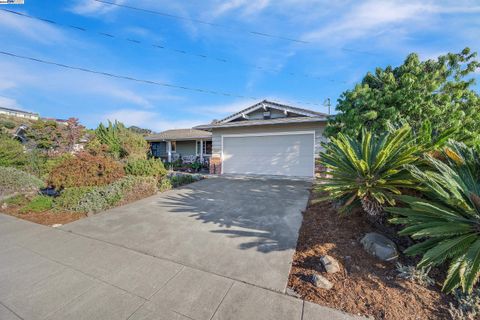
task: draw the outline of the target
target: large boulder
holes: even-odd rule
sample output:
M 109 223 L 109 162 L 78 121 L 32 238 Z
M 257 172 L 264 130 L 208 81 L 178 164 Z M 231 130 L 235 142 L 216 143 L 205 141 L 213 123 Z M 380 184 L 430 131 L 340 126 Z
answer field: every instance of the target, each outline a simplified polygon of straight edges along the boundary
M 373 233 L 368 233 L 361 239 L 361 243 L 366 251 L 380 259 L 384 261 L 390 261 L 395 260 L 398 256 L 398 251 L 395 243 L 386 237 L 378 233 L 372 232 Z

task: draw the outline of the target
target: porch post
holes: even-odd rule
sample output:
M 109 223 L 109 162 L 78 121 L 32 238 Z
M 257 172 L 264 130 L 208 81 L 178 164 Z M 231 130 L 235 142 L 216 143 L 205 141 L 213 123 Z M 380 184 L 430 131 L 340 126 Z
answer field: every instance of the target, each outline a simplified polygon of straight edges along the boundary
M 202 163 L 204 159 L 203 158 L 203 141 L 201 138 L 200 143 L 200 159 Z
M 168 162 L 171 162 L 171 141 L 167 141 L 167 148 Z

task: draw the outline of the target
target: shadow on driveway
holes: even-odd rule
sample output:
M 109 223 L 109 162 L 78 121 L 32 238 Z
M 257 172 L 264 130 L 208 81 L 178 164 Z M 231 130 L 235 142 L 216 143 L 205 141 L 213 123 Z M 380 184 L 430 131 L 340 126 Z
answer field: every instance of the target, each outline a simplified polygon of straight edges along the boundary
M 301 211 L 305 209 L 308 200 L 310 183 L 305 181 L 256 179 L 211 178 L 177 189 L 173 190 L 66 225 L 62 228 L 75 233 L 127 247 L 134 250 L 227 277 L 279 291 L 284 291 L 302 219 Z

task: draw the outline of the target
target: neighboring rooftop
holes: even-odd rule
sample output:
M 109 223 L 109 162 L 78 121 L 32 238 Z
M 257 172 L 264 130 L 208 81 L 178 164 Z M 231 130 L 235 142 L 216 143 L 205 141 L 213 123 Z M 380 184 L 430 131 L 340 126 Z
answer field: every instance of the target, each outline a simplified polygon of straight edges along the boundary
M 194 129 L 172 129 L 174 130 L 169 130 L 161 132 L 162 133 L 150 135 L 145 138 L 148 141 L 157 141 L 176 140 L 180 140 L 203 139 L 211 139 L 212 133 L 207 131 Z
M 13 116 L 19 116 L 28 118 L 37 119 L 39 118 L 39 114 L 26 111 L 17 109 L 2 107 L 0 107 L 0 114 L 5 114 Z

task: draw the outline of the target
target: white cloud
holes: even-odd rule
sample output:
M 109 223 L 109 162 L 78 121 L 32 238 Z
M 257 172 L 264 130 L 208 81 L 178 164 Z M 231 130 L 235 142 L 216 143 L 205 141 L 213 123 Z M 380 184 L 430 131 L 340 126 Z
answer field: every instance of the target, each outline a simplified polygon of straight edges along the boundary
M 384 35 L 388 37 L 395 37 L 402 34 L 408 29 L 412 33 L 422 29 L 430 27 L 434 24 L 437 17 L 442 14 L 474 14 L 480 12 L 480 6 L 470 6 L 468 2 L 464 5 L 452 5 L 450 1 L 437 2 L 429 1 L 402 1 L 396 0 L 388 1 L 368 0 L 355 5 L 352 3 L 345 9 L 345 14 L 340 14 L 338 18 L 316 29 L 305 34 L 302 38 L 307 41 L 329 41 L 329 43 L 335 42 L 342 44 L 348 41 L 363 38 L 370 39 L 377 36 Z
M 73 6 L 69 8 L 71 12 L 82 15 L 103 15 L 112 12 L 120 8 L 117 6 L 106 4 L 92 0 L 78 0 Z M 111 1 L 118 4 L 122 4 L 126 1 L 122 0 Z
M 258 14 L 265 9 L 270 5 L 270 0 L 258 0 L 254 1 L 246 0 L 231 0 L 227 1 L 222 1 L 220 5 L 212 11 L 212 17 L 217 17 L 237 10 L 241 11 L 243 15 Z
M 18 103 L 16 99 L 0 96 L 0 107 L 11 108 L 23 110 L 23 107 Z
M 79 95 L 92 100 L 96 98 L 107 99 L 114 102 L 125 104 L 135 105 L 144 108 L 151 108 L 159 101 L 173 101 L 181 99 L 178 96 L 170 94 L 166 89 L 159 89 L 143 85 L 139 85 L 124 81 L 76 71 L 60 69 L 48 66 L 38 65 L 16 61 L 0 60 L 0 93 L 9 89 L 16 88 L 40 90 L 46 96 L 56 96 L 60 93 L 65 93 L 72 94 L 72 96 Z M 167 81 L 164 79 L 159 79 L 159 81 Z
M 194 110 L 195 113 L 199 113 L 207 115 L 209 117 L 210 121 L 216 118 L 228 116 L 230 114 L 237 112 L 250 106 L 258 102 L 251 99 L 246 100 L 242 100 L 230 103 L 214 105 L 209 105 L 196 107 Z
M 335 39 L 343 41 L 365 37 L 377 32 L 382 28 L 399 23 L 427 18 L 421 15 L 431 11 L 432 7 L 427 4 L 421 3 L 409 3 L 394 1 L 387 1 L 383 2 L 373 1 L 368 1 L 356 6 L 346 14 L 342 18 L 331 23 L 314 31 L 307 33 L 303 38 L 308 41 L 316 41 L 330 39 Z
M 114 111 L 102 115 L 98 118 L 103 122 L 118 120 L 128 126 L 132 126 L 132 125 L 150 129 L 156 132 L 172 129 L 191 128 L 205 122 L 199 119 L 193 120 L 178 120 L 168 119 L 159 113 L 151 111 L 145 111 L 133 109 L 121 109 Z
M 20 35 L 44 44 L 49 43 L 60 43 L 67 39 L 61 30 L 48 23 L 15 15 L 11 13 L 0 11 L 0 28 L 2 31 L 6 31 Z

